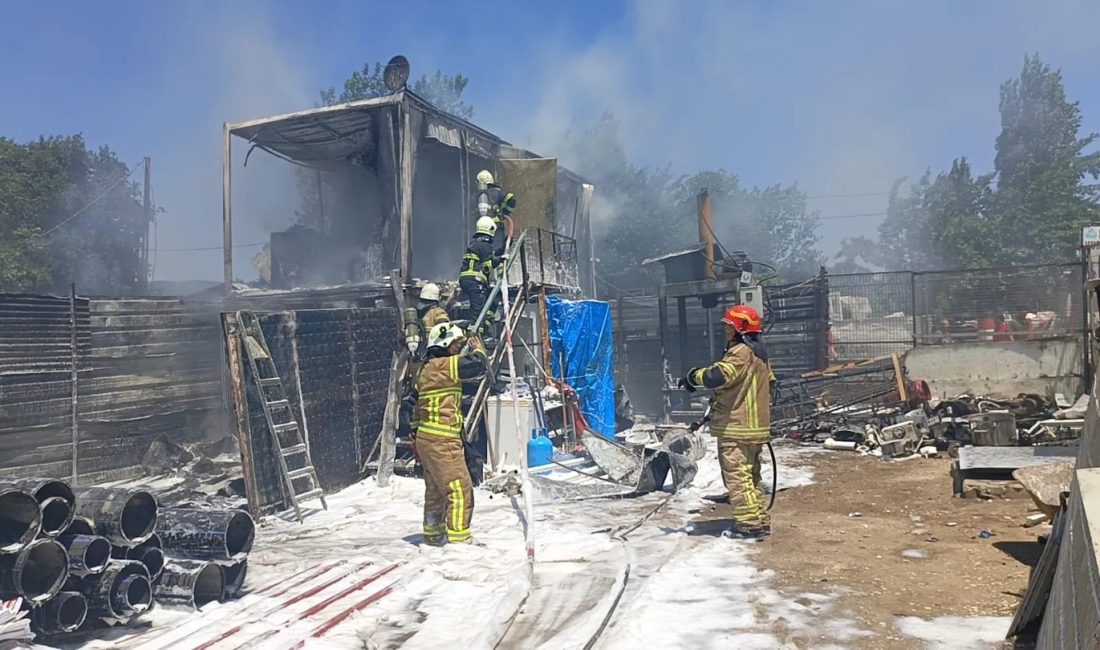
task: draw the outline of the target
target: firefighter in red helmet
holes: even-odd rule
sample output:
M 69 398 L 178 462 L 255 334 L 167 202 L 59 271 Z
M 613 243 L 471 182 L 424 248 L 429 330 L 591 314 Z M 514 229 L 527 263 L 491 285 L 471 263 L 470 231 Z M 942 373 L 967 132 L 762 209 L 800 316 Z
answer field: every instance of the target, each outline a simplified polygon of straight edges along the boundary
M 713 391 L 710 432 L 717 438 L 721 473 L 733 507 L 734 524 L 731 533 L 737 538 L 762 539 L 770 533 L 770 521 L 763 497 L 760 472 L 760 455 L 765 444 L 770 441 L 770 398 L 774 377 L 768 362 L 768 354 L 762 338 L 762 319 L 756 310 L 746 305 L 737 305 L 728 310 L 723 318 L 727 342 L 723 358 L 709 366 L 691 369 L 680 382 L 680 386 L 692 392 L 702 387 Z

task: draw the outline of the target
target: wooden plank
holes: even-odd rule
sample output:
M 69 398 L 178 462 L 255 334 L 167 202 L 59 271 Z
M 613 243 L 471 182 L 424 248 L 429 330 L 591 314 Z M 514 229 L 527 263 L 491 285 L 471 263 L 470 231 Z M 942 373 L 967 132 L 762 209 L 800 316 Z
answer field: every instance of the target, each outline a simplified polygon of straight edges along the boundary
M 227 313 L 222 315 L 225 335 L 227 359 L 230 378 L 230 390 L 232 398 L 233 408 L 237 423 L 237 435 L 242 461 L 242 468 L 246 489 L 246 495 L 253 518 L 260 518 L 263 512 L 261 497 L 256 479 L 253 459 L 246 387 L 244 382 L 240 340 L 237 330 L 238 326 L 234 313 Z
M 908 401 L 905 383 L 904 373 L 903 373 L 900 359 L 898 353 L 893 353 L 891 356 L 900 401 L 904 402 Z

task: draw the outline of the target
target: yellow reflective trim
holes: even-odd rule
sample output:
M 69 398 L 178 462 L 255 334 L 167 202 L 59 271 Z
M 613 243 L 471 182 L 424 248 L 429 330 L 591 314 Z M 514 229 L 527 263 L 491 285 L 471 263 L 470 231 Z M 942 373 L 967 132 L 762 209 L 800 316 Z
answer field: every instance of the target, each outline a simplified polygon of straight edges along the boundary
M 454 382 L 459 380 L 459 356 L 451 356 L 449 359 L 449 367 L 450 377 Z M 461 394 L 461 389 L 459 389 L 459 393 Z
M 725 361 L 718 361 L 713 365 L 720 370 L 725 378 L 727 383 L 733 380 L 737 375 L 737 368 L 733 363 Z
M 752 374 L 749 389 L 747 396 L 748 423 L 751 428 L 759 428 L 759 414 L 757 400 L 758 396 L 757 379 L 756 374 Z
M 418 434 L 428 434 L 448 438 L 461 438 L 461 427 L 454 428 L 437 423 L 421 422 L 418 428 Z
M 449 485 L 451 492 L 451 514 L 450 531 L 460 531 L 461 529 L 463 502 L 463 495 L 461 483 L 460 479 L 455 479 Z
M 450 387 L 446 388 L 434 389 L 419 392 L 419 398 L 433 397 L 439 395 L 461 395 L 461 388 L 457 387 Z

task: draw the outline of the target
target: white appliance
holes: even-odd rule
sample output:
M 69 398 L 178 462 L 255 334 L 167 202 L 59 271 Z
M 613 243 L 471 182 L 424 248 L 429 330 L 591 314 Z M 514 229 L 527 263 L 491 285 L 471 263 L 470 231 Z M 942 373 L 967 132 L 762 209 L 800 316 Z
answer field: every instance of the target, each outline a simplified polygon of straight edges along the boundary
M 515 406 L 509 395 L 489 396 L 486 405 L 486 423 L 488 431 L 489 447 L 488 466 L 499 472 L 518 470 L 526 457 L 527 444 L 534 426 L 533 403 L 530 398 L 520 398 Z M 520 429 L 516 431 L 516 421 L 514 413 L 518 408 Z

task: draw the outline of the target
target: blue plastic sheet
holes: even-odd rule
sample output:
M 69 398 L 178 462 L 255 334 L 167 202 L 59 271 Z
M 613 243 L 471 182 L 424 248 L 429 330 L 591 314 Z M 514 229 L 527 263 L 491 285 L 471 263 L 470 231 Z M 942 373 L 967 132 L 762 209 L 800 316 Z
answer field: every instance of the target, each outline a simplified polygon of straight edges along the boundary
M 613 350 L 611 312 L 609 303 L 598 301 L 569 301 L 556 296 L 547 296 L 548 327 L 551 344 L 552 375 L 563 380 L 576 391 L 581 401 L 580 407 L 590 429 L 607 438 L 613 438 L 616 431 Z M 562 364 L 564 358 L 564 377 Z

